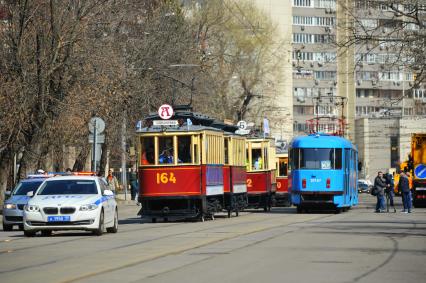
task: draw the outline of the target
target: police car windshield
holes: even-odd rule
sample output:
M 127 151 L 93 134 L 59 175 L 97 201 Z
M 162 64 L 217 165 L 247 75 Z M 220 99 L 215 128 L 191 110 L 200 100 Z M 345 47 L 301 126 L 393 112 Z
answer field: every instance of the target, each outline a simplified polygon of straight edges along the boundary
M 29 191 L 33 191 L 35 192 L 40 185 L 44 180 L 39 180 L 41 181 L 24 182 L 20 182 L 15 189 L 13 193 L 13 195 L 26 195 Z
M 51 181 L 47 181 L 40 189 L 37 195 L 63 195 L 84 194 L 98 194 L 97 187 L 95 181 L 91 180 L 53 180 Z

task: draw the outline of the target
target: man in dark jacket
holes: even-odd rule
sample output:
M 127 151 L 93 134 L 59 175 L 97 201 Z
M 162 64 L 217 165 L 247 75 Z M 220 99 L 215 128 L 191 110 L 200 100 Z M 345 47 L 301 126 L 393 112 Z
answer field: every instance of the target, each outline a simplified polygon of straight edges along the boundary
M 130 173 L 129 179 L 131 188 L 131 200 L 135 200 L 139 191 L 139 189 L 138 178 L 137 173 L 133 168 Z
M 375 212 L 379 213 L 380 212 L 385 212 L 385 199 L 384 197 L 386 185 L 386 181 L 383 176 L 383 172 L 379 171 L 378 174 L 375 179 L 374 183 L 374 187 L 376 187 L 377 193 L 377 199 L 376 208 Z
M 408 177 L 405 172 L 401 172 L 398 186 L 402 194 L 402 195 L 404 210 L 401 212 L 406 213 L 411 213 L 411 199 L 410 194 L 409 181 Z
M 392 174 L 390 173 L 386 173 L 385 176 L 386 184 L 387 186 L 385 190 L 386 196 L 386 200 L 389 200 L 389 203 L 387 203 L 386 208 L 387 208 L 387 212 L 389 212 L 389 208 L 388 205 L 393 208 L 394 214 L 396 211 L 394 204 L 394 178 Z

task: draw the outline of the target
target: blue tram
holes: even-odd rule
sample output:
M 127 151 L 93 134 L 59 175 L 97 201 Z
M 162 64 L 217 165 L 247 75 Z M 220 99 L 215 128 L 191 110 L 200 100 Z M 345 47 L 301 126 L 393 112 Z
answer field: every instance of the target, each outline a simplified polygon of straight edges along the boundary
M 296 206 L 299 213 L 310 209 L 317 208 L 333 209 L 337 212 L 348 209 L 352 206 L 358 203 L 357 183 L 358 175 L 357 164 L 358 166 L 358 155 L 357 148 L 348 140 L 340 137 L 317 133 L 306 136 L 302 136 L 294 138 L 290 146 L 290 161 L 292 181 L 291 198 L 292 204 Z

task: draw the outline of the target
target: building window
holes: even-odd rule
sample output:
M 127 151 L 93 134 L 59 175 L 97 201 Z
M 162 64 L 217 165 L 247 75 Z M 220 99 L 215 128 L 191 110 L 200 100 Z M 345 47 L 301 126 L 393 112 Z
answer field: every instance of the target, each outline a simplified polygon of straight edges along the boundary
M 316 0 L 315 3 L 315 7 L 318 8 L 326 8 L 334 10 L 336 9 L 336 0 Z
M 379 76 L 381 80 L 388 81 L 401 81 L 402 75 L 402 73 L 396 72 L 379 72 Z
M 326 62 L 336 62 L 336 53 L 334 52 L 317 52 L 313 53 L 313 60 L 315 61 L 328 63 Z
M 314 74 L 315 79 L 320 80 L 332 80 L 336 79 L 336 71 L 315 71 Z
M 297 16 L 293 16 L 293 25 L 303 25 L 310 26 L 314 25 L 314 21 L 315 17 Z
M 314 113 L 314 107 L 312 106 L 294 106 L 294 111 L 296 114 L 303 115 L 313 115 Z
M 313 41 L 313 36 L 311 34 L 295 33 L 293 35 L 293 43 L 312 43 Z
M 311 7 L 313 1 L 309 0 L 293 0 L 293 6 L 298 7 Z
M 298 71 L 293 71 L 293 78 L 296 79 L 312 79 L 313 77 L 313 72 L 308 70 L 302 70 Z
M 293 52 L 293 60 L 311 61 L 314 60 L 314 53 L 310 52 L 305 52 L 295 51 L 297 52 Z
M 390 150 L 391 154 L 390 159 L 391 163 L 390 164 L 390 168 L 395 168 L 398 166 L 399 162 L 399 140 L 397 136 L 391 136 L 390 139 Z
M 331 17 L 316 17 L 315 20 L 315 25 L 319 26 L 323 26 L 334 27 L 335 25 L 335 18 Z
M 362 28 L 368 28 L 366 29 L 372 28 L 376 28 L 378 25 L 378 20 L 376 19 L 360 19 L 359 23 Z

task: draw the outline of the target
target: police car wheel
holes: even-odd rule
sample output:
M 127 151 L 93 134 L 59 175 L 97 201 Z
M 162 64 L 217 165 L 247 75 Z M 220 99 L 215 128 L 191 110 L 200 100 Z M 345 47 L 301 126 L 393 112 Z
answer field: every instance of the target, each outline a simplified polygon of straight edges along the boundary
M 52 235 L 52 231 L 50 230 L 43 230 L 42 229 L 41 234 L 43 237 L 48 237 Z
M 3 223 L 3 231 L 12 231 L 13 229 L 13 225 L 8 225 Z
M 36 233 L 36 231 L 32 231 L 24 230 L 24 236 L 29 237 L 34 237 Z
M 114 225 L 111 227 L 106 228 L 107 232 L 110 233 L 117 233 L 118 229 L 118 212 L 119 211 L 115 210 L 114 221 Z
M 102 209 L 99 220 L 99 225 L 98 229 L 94 230 L 93 233 L 93 234 L 97 236 L 101 236 L 103 234 L 104 230 L 104 213 Z

